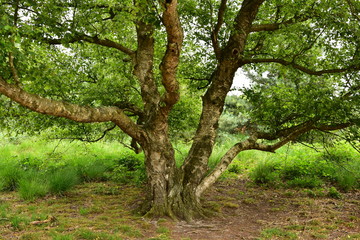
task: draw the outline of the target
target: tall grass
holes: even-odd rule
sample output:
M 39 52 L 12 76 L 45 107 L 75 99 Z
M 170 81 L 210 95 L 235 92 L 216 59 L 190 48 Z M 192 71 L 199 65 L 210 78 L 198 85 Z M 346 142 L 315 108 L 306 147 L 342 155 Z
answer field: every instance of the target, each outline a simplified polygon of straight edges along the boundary
M 115 142 L 100 142 L 89 144 L 80 142 L 58 141 L 47 141 L 38 137 L 23 137 L 18 139 L 14 138 L 0 144 L 0 191 L 10 191 L 17 190 L 21 198 L 25 200 L 33 200 L 48 194 L 62 194 L 80 182 L 101 181 L 109 180 L 121 183 L 131 183 L 140 184 L 146 180 L 144 160 L 143 154 L 136 155 L 130 150 Z M 257 184 L 266 184 L 270 186 L 303 187 L 311 188 L 321 186 L 325 184 L 333 184 L 336 188 L 346 191 L 360 187 L 360 163 L 359 154 L 345 143 L 337 147 L 322 152 L 318 152 L 300 145 L 289 145 L 278 150 L 276 154 L 252 150 L 241 152 L 229 167 L 224 176 L 227 177 L 241 173 L 247 175 Z M 209 161 L 209 167 L 210 171 L 218 164 L 222 157 L 238 139 L 228 136 L 223 136 L 215 146 Z M 188 143 L 177 142 L 174 147 L 177 166 L 181 166 L 185 159 L 190 147 Z
M 257 163 L 251 171 L 250 176 L 253 181 L 260 184 L 277 185 L 273 183 L 281 181 L 285 185 L 289 187 L 304 187 L 311 188 L 318 187 L 325 184 L 333 184 L 341 190 L 346 191 L 360 187 L 360 164 L 359 153 L 344 142 L 326 151 L 318 151 L 298 145 L 294 145 L 289 148 L 281 149 L 278 153 L 266 158 L 263 162 Z
M 32 201 L 40 197 L 42 197 L 46 196 L 49 191 L 49 186 L 47 181 L 45 177 L 37 171 L 33 170 L 29 170 L 29 171 L 25 173 L 19 181 L 18 188 L 18 192 L 21 198 L 24 200 Z
M 101 142 L 89 144 L 80 142 L 60 141 L 47 141 L 39 137 L 22 137 L 20 138 L 8 138 L 7 145 L 3 141 L 0 147 L 0 191 L 12 191 L 17 190 L 21 198 L 30 201 L 48 194 L 54 194 L 61 195 L 77 184 L 84 182 L 111 180 L 123 183 L 133 182 L 140 183 L 144 181 L 146 177 L 143 159 L 143 154 L 136 155 L 130 150 L 125 148 L 117 142 Z
M 0 191 L 12 191 L 16 189 L 23 174 L 23 172 L 16 164 L 9 162 L 2 162 L 0 165 Z
M 62 169 L 58 170 L 53 173 L 50 174 L 52 175 L 48 177 L 49 184 L 49 188 L 50 192 L 57 195 L 61 195 L 72 188 L 73 187 L 80 182 L 79 176 L 77 174 L 76 170 L 70 167 L 69 167 Z

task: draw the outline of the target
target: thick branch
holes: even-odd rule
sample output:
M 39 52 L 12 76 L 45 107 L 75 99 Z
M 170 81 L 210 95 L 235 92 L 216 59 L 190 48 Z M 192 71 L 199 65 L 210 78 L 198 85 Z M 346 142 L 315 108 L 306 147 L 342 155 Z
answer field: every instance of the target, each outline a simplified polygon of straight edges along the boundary
M 248 35 L 251 31 L 252 24 L 258 12 L 259 8 L 265 0 L 244 0 L 240 9 L 234 21 L 234 30 L 231 35 L 227 47 L 223 51 L 231 53 L 234 57 L 239 55 L 243 53 L 245 46 L 246 40 Z
M 178 101 L 179 97 L 179 84 L 176 78 L 176 72 L 179 61 L 180 54 L 183 41 L 183 32 L 179 18 L 177 7 L 177 0 L 173 0 L 171 1 L 167 1 L 163 4 L 164 10 L 162 20 L 167 32 L 167 44 L 166 51 L 161 63 L 160 67 L 162 75 L 162 83 L 165 88 L 166 92 L 164 99 L 164 101 L 167 105 L 168 108 L 170 108 Z
M 319 76 L 326 74 L 337 73 L 342 73 L 348 71 L 356 71 L 360 70 L 360 65 L 351 65 L 345 68 L 332 69 L 318 70 L 313 70 L 295 63 L 281 59 L 244 59 L 243 62 L 244 64 L 263 63 L 277 63 L 286 66 L 292 66 L 292 67 L 310 75 L 314 75 Z
M 219 7 L 217 23 L 215 26 L 215 27 L 212 32 L 211 38 L 215 54 L 216 54 L 217 59 L 220 59 L 221 50 L 220 47 L 218 40 L 219 31 L 220 31 L 222 24 L 223 26 L 225 12 L 226 10 L 227 0 L 221 0 L 220 9 Z
M 137 47 L 134 70 L 133 73 L 137 78 L 139 82 L 141 89 L 141 96 L 143 101 L 144 107 L 144 112 L 146 117 L 149 118 L 157 112 L 160 101 L 160 96 L 154 76 L 153 72 L 154 62 L 154 26 L 139 20 L 136 25 L 137 37 Z
M 239 153 L 239 152 L 251 149 L 254 143 L 255 143 L 255 139 L 251 138 L 248 139 L 240 143 L 235 144 L 230 150 L 226 152 L 226 154 L 222 157 L 220 162 L 216 167 L 209 175 L 204 178 L 198 186 L 196 192 L 197 196 L 200 197 L 203 192 L 210 186 L 216 182 L 216 181 L 227 168 L 232 161 Z
M 258 150 L 270 152 L 275 152 L 275 150 L 283 146 L 289 142 L 294 140 L 303 134 L 311 130 L 332 131 L 346 128 L 352 125 L 352 123 L 342 123 L 330 125 L 324 125 L 316 126 L 314 121 L 309 121 L 292 128 L 287 129 L 288 131 L 281 131 L 282 138 L 274 144 L 270 145 L 258 143 L 256 134 L 251 136 L 244 141 L 236 144 L 222 157 L 220 162 L 210 174 L 204 178 L 200 184 L 197 189 L 197 194 L 199 196 L 220 177 L 221 174 L 226 171 L 227 168 L 234 158 L 241 152 L 247 150 Z
M 85 35 L 77 35 L 65 41 L 64 39 L 50 39 L 44 38 L 43 41 L 48 43 L 51 44 L 62 44 L 66 42 L 67 43 L 73 43 L 81 41 L 92 43 L 99 45 L 117 49 L 128 55 L 132 57 L 136 54 L 135 53 L 134 51 L 120 44 L 108 39 L 100 39 L 96 36 L 93 37 Z
M 19 77 L 18 72 L 14 64 L 14 57 L 12 53 L 10 51 L 9 56 L 9 66 L 14 80 L 15 84 L 19 85 L 20 84 L 20 80 Z
M 185 171 L 184 179 L 184 183 L 189 186 L 195 185 L 196 186 L 201 183 L 208 169 L 208 160 L 212 152 L 215 141 L 216 133 L 218 126 L 219 119 L 221 115 L 227 93 L 230 91 L 235 73 L 239 66 L 239 61 L 242 57 L 244 51 L 246 40 L 259 8 L 265 0 L 244 0 L 240 9 L 234 21 L 234 29 L 226 45 L 221 52 L 221 58 L 218 65 L 211 76 L 211 84 L 203 98 L 203 108 L 198 127 L 191 149 L 183 167 Z
M 134 122 L 127 116 L 126 116 L 122 110 L 116 107 L 112 107 L 108 106 L 104 107 L 96 107 L 82 106 L 65 102 L 48 99 L 27 92 L 15 85 L 7 83 L 0 75 L 0 92 L 12 100 L 29 109 L 36 112 L 48 115 L 67 118 L 79 122 L 105 122 L 112 121 L 122 129 L 126 133 L 132 137 L 138 139 L 140 138 L 140 130 Z
M 15 83 L 18 85 L 20 84 L 20 82 L 18 72 L 15 66 L 14 61 L 14 56 L 12 52 L 9 52 L 8 56 L 9 64 L 10 69 Z M 14 26 L 17 27 L 18 16 L 19 6 L 19 2 L 17 1 L 15 1 L 16 6 L 15 4 L 14 17 Z M 14 37 L 12 37 L 11 40 L 12 44 L 14 44 Z
M 352 125 L 354 124 L 350 122 L 346 122 L 348 123 L 341 123 L 337 124 L 325 125 L 316 126 L 312 129 L 323 131 L 333 131 L 343 129 L 351 126 Z
M 281 26 L 284 26 L 293 24 L 306 21 L 306 20 L 310 19 L 309 15 L 298 15 L 300 16 L 296 16 L 286 21 L 278 23 L 264 24 L 262 24 L 252 25 L 251 30 L 251 32 L 272 31 L 274 31 L 280 29 Z

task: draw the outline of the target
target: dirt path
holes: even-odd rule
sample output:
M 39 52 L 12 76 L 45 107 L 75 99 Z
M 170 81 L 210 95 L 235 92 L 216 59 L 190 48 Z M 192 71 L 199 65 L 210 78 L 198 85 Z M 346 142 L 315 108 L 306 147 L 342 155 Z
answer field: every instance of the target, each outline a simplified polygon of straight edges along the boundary
M 229 180 L 219 182 L 203 196 L 206 208 L 215 214 L 211 218 L 191 223 L 170 221 L 169 219 L 159 219 L 151 221 L 135 215 L 131 212 L 135 203 L 140 201 L 142 188 L 130 186 L 121 186 L 111 183 L 90 183 L 79 186 L 70 192 L 66 196 L 56 197 L 51 196 L 31 202 L 20 201 L 16 193 L 0 194 L 0 239 L 26 239 L 30 240 L 47 239 L 60 240 L 83 239 L 98 239 L 111 240 L 115 239 L 174 240 L 210 240 L 267 239 L 360 239 L 360 190 L 343 194 L 341 199 L 328 198 L 326 189 L 310 190 L 267 189 L 251 185 L 244 180 Z M 55 217 L 57 221 L 51 223 L 47 220 L 51 216 Z M 33 225 L 33 221 L 43 221 L 45 224 Z
M 315 192 L 311 190 L 283 190 L 266 189 L 258 187 L 246 187 L 246 182 L 236 181 L 219 182 L 204 198 L 208 199 L 207 206 L 218 210 L 220 216 L 215 217 L 208 220 L 196 222 L 192 224 L 183 223 L 179 223 L 174 226 L 172 233 L 173 239 L 181 239 L 185 236 L 193 240 L 203 240 L 262 239 L 360 239 L 360 192 L 354 192 L 343 195 L 342 199 L 334 199 L 323 196 L 319 197 L 313 195 L 325 195 L 327 190 Z

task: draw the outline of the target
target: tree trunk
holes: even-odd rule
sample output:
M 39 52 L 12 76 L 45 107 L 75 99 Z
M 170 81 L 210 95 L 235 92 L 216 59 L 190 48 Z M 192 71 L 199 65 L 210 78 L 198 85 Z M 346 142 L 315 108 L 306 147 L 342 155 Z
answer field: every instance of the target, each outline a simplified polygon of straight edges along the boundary
M 196 192 L 183 186 L 184 182 L 184 171 L 176 166 L 175 157 L 175 153 L 166 131 L 167 127 L 165 127 L 161 130 L 153 131 L 148 131 L 146 134 L 146 139 L 142 145 L 145 155 L 145 162 L 148 179 L 147 186 L 147 198 L 141 210 L 149 217 L 153 217 L 168 216 L 174 219 L 183 219 L 190 221 L 195 218 L 203 215 L 200 201 L 196 196 Z

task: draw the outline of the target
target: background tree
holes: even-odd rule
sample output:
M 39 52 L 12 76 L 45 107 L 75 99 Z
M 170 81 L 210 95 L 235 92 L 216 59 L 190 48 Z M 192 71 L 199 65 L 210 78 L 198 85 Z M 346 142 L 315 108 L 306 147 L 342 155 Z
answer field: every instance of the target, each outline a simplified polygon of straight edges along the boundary
M 35 112 L 53 116 L 41 121 L 41 125 L 46 126 L 57 116 L 81 123 L 101 123 L 105 132 L 116 126 L 143 149 L 148 179 L 148 198 L 145 209 L 148 215 L 166 215 L 188 219 L 204 215 L 200 201 L 201 194 L 215 182 L 239 152 L 254 149 L 271 152 L 311 130 L 330 131 L 359 125 L 359 99 L 358 72 L 360 68 L 359 48 L 360 44 L 359 14 L 360 4 L 352 0 L 330 1 L 301 0 L 297 1 L 278 0 L 204 1 L 182 0 L 150 1 L 146 0 L 124 1 L 53 1 L 1 1 L 0 80 L 0 89 L 3 112 L 14 117 L 22 116 L 45 119 L 23 109 L 20 105 Z M 223 111 L 225 99 L 232 86 L 235 73 L 240 68 L 251 68 L 260 76 L 269 71 L 263 83 L 245 91 L 245 97 L 254 104 L 242 131 L 249 136 L 228 150 L 214 170 L 208 173 L 208 161 L 214 146 L 220 117 Z M 184 116 L 190 109 L 196 110 L 188 119 L 191 127 L 198 121 L 190 150 L 182 166 L 176 167 L 170 133 L 180 125 L 179 116 Z M 57 119 L 63 128 L 74 127 L 72 122 Z M 201 113 L 197 108 L 200 94 L 202 103 Z M 13 124 L 12 119 L 2 117 L 2 121 Z M 20 104 L 15 106 L 11 100 Z

